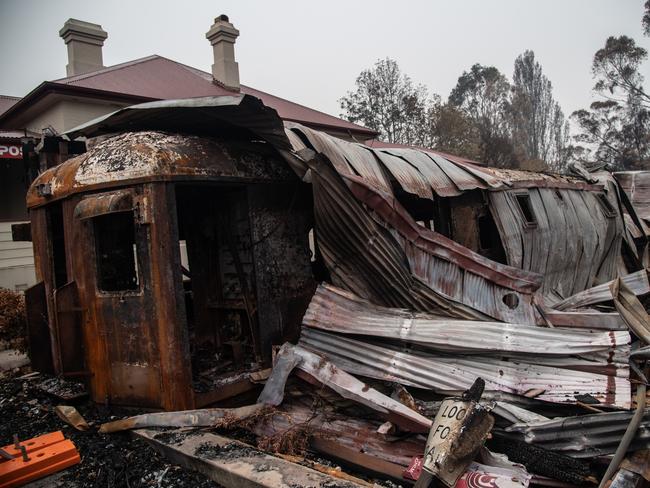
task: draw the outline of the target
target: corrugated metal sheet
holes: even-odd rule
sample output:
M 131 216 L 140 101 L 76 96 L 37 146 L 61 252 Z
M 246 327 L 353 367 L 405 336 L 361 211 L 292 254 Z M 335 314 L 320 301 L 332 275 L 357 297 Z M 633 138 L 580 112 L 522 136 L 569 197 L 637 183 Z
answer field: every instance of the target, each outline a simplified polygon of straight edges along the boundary
M 509 264 L 513 266 L 538 273 L 544 276 L 542 292 L 549 303 L 583 290 L 598 281 L 609 280 L 616 276 L 616 265 L 620 256 L 624 224 L 615 194 L 565 189 L 530 188 L 526 190 L 511 190 L 490 192 L 489 196 L 492 215 L 497 225 Z M 527 198 L 535 222 L 527 225 L 519 198 Z M 606 209 L 600 198 L 607 198 L 612 209 Z
M 512 354 L 539 355 L 556 358 L 602 352 L 604 359 L 620 355 L 622 363 L 626 363 L 629 356 L 630 335 L 627 331 L 613 332 L 604 332 L 541 327 L 499 322 L 457 320 L 399 309 L 376 306 L 351 294 L 330 285 L 323 284 L 319 286 L 303 318 L 303 325 L 331 332 L 368 336 L 397 340 L 406 343 L 418 344 L 437 351 L 471 354 Z
M 594 287 L 587 289 L 554 304 L 552 308 L 563 311 L 581 308 L 612 300 L 610 288 L 612 280 Z M 629 289 L 630 288 L 637 296 L 645 295 L 650 293 L 650 283 L 649 276 L 650 270 L 646 269 L 621 277 L 621 279 Z
M 404 161 L 416 168 L 436 194 L 443 197 L 456 196 L 461 194 L 462 190 L 435 162 L 426 152 L 422 151 L 407 149 L 388 149 L 390 150 L 376 151 L 399 157 Z
M 357 144 L 348 142 L 319 131 L 315 131 L 306 127 L 296 125 L 295 130 L 301 132 L 315 150 L 325 155 L 334 166 L 339 173 L 349 175 L 357 174 L 363 177 L 370 185 L 391 195 L 392 190 L 381 166 L 372 152 Z
M 318 353 L 322 354 L 339 367 L 350 373 L 421 388 L 432 389 L 440 393 L 454 393 L 468 389 L 478 376 L 486 381 L 486 390 L 501 391 L 524 396 L 535 390 L 543 392 L 535 399 L 560 403 L 575 403 L 584 394 L 603 404 L 629 408 L 631 403 L 630 380 L 614 376 L 530 364 L 522 361 L 505 361 L 501 359 L 481 356 L 466 357 L 435 355 L 413 350 L 405 351 L 353 339 L 309 328 L 303 328 L 299 344 Z
M 499 264 L 475 253 L 447 238 L 417 224 L 394 198 L 357 176 L 337 175 L 326 161 L 309 161 L 312 179 L 318 244 L 335 284 L 379 304 L 444 314 L 455 318 L 493 318 L 524 323 L 536 323 L 538 319 L 536 309 L 532 302 L 532 292 L 539 286 L 540 276 Z M 454 296 L 446 293 L 450 273 L 442 274 L 436 271 L 439 265 L 451 269 L 461 278 L 462 294 Z M 515 295 L 517 303 L 512 309 L 501 299 L 507 295 Z M 427 275 L 425 268 L 433 269 Z
M 521 440 L 549 450 L 557 451 L 576 458 L 593 458 L 597 456 L 610 455 L 614 453 L 632 417 L 633 412 L 610 412 L 606 413 L 561 418 L 530 424 L 516 424 L 506 428 L 506 436 Z M 630 448 L 631 451 L 650 448 L 650 410 L 645 415 Z
M 397 424 L 415 432 L 428 433 L 431 426 L 432 421 L 400 402 L 378 391 L 339 368 L 335 365 L 326 361 L 323 357 L 301 347 L 285 343 L 278 353 L 278 357 L 288 356 L 296 356 L 300 359 L 295 366 L 322 384 L 330 388 L 343 397 L 364 405 L 381 414 L 392 417 Z M 284 385 L 278 385 L 283 389 Z
M 640 217 L 650 223 L 650 171 L 630 171 L 628 172 L 620 172 L 614 173 L 615 178 L 620 184 L 623 189 L 628 195 L 633 206 Z
M 395 178 L 404 191 L 418 196 L 422 198 L 432 199 L 433 195 L 431 187 L 421 172 L 414 166 L 403 159 L 383 151 L 374 150 L 374 153 L 392 176 Z M 455 194 L 459 190 L 454 190 L 453 186 L 448 188 Z

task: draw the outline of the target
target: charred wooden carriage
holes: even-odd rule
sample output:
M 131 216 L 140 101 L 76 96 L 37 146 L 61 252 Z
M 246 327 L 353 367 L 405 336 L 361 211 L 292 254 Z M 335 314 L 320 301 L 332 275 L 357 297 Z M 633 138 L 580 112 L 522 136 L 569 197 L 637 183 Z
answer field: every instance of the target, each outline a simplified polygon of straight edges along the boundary
M 183 410 L 215 401 L 251 387 L 244 372 L 260 368 L 269 359 L 270 345 L 297 335 L 300 320 L 314 289 L 308 243 L 311 209 L 304 186 L 271 146 L 232 137 L 227 141 L 204 137 L 150 132 L 122 133 L 97 144 L 92 150 L 41 175 L 33 185 L 28 197 L 37 267 L 51 327 L 43 326 L 39 340 L 51 345 L 53 368 L 55 372 L 87 378 L 95 401 Z M 46 346 L 39 349 L 42 355 L 51 350 Z

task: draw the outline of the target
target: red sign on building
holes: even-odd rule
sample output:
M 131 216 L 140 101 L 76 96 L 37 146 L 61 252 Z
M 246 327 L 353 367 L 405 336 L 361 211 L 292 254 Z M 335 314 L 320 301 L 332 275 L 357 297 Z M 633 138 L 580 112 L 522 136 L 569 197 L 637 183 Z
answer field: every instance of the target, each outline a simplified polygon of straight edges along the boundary
M 22 144 L 4 143 L 0 143 L 0 159 L 23 159 L 22 150 Z

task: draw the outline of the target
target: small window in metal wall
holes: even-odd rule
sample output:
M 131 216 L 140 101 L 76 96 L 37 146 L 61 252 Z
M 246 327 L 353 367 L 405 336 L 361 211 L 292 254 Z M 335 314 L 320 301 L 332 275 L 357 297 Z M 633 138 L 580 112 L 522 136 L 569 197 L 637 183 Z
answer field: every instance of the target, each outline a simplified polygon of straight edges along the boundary
M 137 252 L 135 238 L 135 228 L 133 212 L 120 212 L 93 217 L 97 271 L 97 286 L 100 291 L 110 292 L 138 290 L 139 286 L 139 280 L 137 262 Z
M 522 216 L 524 220 L 525 227 L 537 227 L 538 223 L 531 201 L 530 196 L 527 192 L 525 193 L 516 193 L 515 198 L 520 210 Z

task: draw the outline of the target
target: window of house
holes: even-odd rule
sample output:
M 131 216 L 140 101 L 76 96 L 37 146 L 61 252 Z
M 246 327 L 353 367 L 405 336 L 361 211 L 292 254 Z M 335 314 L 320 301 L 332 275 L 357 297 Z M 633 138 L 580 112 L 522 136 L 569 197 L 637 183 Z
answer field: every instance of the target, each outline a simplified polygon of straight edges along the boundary
M 526 227 L 536 227 L 538 223 L 535 213 L 533 209 L 529 193 L 516 193 L 515 197 L 524 220 L 524 222 Z
M 97 267 L 97 284 L 99 290 L 109 292 L 135 290 L 139 288 L 139 283 L 133 212 L 120 212 L 100 216 L 93 218 Z

